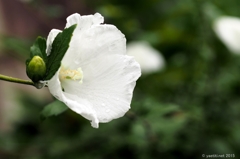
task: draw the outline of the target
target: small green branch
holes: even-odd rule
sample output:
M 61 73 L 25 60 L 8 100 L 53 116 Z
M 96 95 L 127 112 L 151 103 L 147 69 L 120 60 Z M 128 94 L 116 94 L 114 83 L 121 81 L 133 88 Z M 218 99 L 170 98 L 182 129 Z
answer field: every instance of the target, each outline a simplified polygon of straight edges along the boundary
M 35 86 L 35 85 L 32 81 L 19 79 L 17 78 L 15 78 L 3 75 L 0 74 L 0 80 L 2 80 L 10 82 L 22 84 Z

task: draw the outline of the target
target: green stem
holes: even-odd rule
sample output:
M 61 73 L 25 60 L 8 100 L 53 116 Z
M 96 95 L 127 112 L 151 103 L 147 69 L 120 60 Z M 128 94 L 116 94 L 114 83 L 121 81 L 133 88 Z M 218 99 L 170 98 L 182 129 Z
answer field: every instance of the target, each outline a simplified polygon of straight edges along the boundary
M 7 76 L 3 75 L 0 74 L 0 80 L 2 80 L 10 82 L 18 83 L 22 84 L 35 86 L 35 85 L 32 81 L 24 80 L 20 79 Z

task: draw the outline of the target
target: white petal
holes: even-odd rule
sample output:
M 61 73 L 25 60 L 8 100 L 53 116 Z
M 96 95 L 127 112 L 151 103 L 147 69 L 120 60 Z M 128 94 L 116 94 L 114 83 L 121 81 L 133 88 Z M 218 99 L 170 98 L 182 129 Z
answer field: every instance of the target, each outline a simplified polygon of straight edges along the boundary
M 234 53 L 239 54 L 240 54 L 240 19 L 235 17 L 225 16 L 217 19 L 214 23 L 213 28 L 216 33 L 218 36 L 228 48 L 228 49 Z
M 55 74 L 51 79 L 51 80 L 48 81 L 48 84 L 47 84 L 51 94 L 58 99 L 62 101 L 66 98 L 64 97 L 61 85 L 59 78 L 59 71 L 61 70 L 58 70 Z
M 82 69 L 84 73 L 84 77 L 82 85 L 75 81 L 70 81 L 64 84 L 63 85 L 65 92 L 63 92 L 64 97 L 62 98 L 67 105 L 74 111 L 80 114 L 86 118 L 92 121 L 92 126 L 98 127 L 98 122 L 108 122 L 114 119 L 118 118 L 122 116 L 129 110 L 133 92 L 136 82 L 139 77 L 141 73 L 139 64 L 131 57 L 124 55 L 110 55 L 108 56 L 100 56 L 92 60 L 89 66 L 83 66 Z M 49 87 L 50 91 L 54 96 L 56 94 L 55 90 L 50 90 L 56 88 L 52 87 Z
M 83 65 L 87 64 L 92 58 L 95 58 L 101 55 L 116 54 L 126 54 L 126 41 L 125 37 L 115 26 L 111 25 L 95 25 L 84 31 L 76 32 L 74 32 L 72 39 L 70 43 L 70 46 L 63 60 L 64 65 L 71 68 L 72 66 L 80 64 Z
M 47 46 L 46 51 L 47 55 L 49 55 L 51 51 L 51 48 L 53 47 L 51 47 L 54 40 L 58 33 L 63 32 L 60 30 L 56 29 L 52 29 L 49 34 L 47 38 Z
M 63 79 L 60 83 L 59 76 L 59 69 L 52 79 L 48 81 L 48 86 L 52 94 L 61 101 L 62 101 L 71 109 L 91 121 L 92 126 L 97 128 L 100 121 L 101 122 L 107 122 L 122 116 L 128 111 L 136 81 L 140 76 L 141 73 L 139 64 L 133 58 L 126 55 L 126 40 L 124 35 L 113 25 L 100 25 L 103 21 L 103 17 L 97 13 L 98 14 L 87 16 L 81 16 L 78 14 L 74 14 L 68 17 L 66 28 L 77 23 L 77 27 L 74 31 L 69 47 L 62 61 L 62 65 L 68 69 L 75 70 L 82 68 L 83 74 L 83 83 L 69 79 Z M 48 51 L 53 40 L 56 36 L 56 33 L 55 36 L 49 35 L 48 42 Z
M 91 27 L 91 25 L 95 25 L 98 24 L 103 23 L 104 19 L 101 15 L 102 14 L 97 13 L 93 15 L 89 15 L 81 16 L 80 14 L 76 13 L 74 14 L 73 14 L 68 17 L 67 18 L 67 22 L 66 27 L 69 27 L 73 25 L 73 24 L 77 24 L 77 29 L 79 30 Z
M 61 83 L 59 79 L 59 71 L 60 71 L 59 69 L 49 82 L 48 80 L 48 87 L 50 91 L 50 92 L 54 97 L 63 102 L 71 109 L 77 113 L 82 115 L 84 117 L 89 120 L 92 120 L 92 125 L 93 127 L 98 128 L 98 124 L 99 122 L 96 116 L 96 112 L 91 108 L 91 105 L 88 100 L 87 100 L 76 95 L 65 92 L 63 92 Z
M 163 57 L 159 51 L 150 46 L 147 42 L 141 41 L 137 42 L 132 42 L 127 45 L 127 54 L 131 56 L 134 56 L 137 62 L 139 62 L 143 74 L 147 74 L 162 70 L 163 69 L 165 65 L 165 61 Z

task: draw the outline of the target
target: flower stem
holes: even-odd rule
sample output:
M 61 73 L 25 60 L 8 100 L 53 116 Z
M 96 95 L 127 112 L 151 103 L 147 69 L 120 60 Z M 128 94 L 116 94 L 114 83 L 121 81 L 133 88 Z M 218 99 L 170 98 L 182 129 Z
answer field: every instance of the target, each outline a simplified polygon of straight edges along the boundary
M 0 74 L 0 80 L 4 80 L 5 81 L 17 83 L 22 84 L 35 86 L 35 85 L 32 81 L 24 80 L 20 79 L 7 76 Z

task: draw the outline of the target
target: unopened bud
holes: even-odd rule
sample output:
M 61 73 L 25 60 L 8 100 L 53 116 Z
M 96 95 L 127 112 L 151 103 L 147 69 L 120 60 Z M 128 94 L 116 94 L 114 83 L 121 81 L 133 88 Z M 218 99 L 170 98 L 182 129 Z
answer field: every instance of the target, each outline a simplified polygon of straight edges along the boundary
M 46 71 L 46 65 L 43 59 L 39 56 L 34 56 L 29 62 L 28 64 L 27 62 L 27 66 L 26 71 L 29 78 L 34 82 L 40 82 L 38 81 L 43 80 L 44 75 L 45 77 Z

